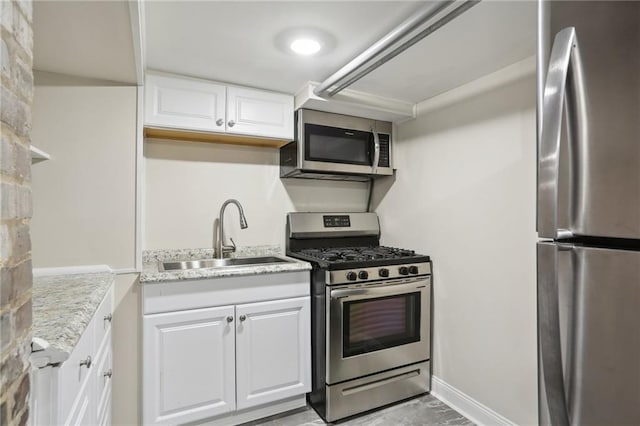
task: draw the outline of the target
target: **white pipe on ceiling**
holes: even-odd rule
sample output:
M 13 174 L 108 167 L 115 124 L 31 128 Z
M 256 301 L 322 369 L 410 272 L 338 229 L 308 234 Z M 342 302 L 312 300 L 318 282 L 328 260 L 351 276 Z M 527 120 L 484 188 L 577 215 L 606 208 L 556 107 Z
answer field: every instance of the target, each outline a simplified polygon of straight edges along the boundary
M 383 37 L 363 52 L 330 76 L 315 88 L 314 92 L 317 96 L 334 95 L 412 46 L 453 19 L 480 2 L 480 0 L 467 0 L 459 2 L 452 0 L 444 0 L 446 1 L 430 2 Z

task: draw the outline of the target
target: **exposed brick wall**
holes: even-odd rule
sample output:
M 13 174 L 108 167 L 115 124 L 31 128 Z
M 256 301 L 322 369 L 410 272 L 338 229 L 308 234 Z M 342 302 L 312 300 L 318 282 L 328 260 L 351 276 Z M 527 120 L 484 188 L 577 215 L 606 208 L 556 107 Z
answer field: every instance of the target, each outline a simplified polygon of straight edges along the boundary
M 30 0 L 0 0 L 0 177 L 0 390 L 0 425 L 20 425 L 28 423 L 29 413 L 28 400 L 30 387 L 29 376 L 29 363 L 32 317 L 32 274 L 29 224 L 32 213 L 31 188 L 31 164 L 29 151 L 31 126 L 31 107 L 33 91 L 32 54 L 33 50 L 32 5 Z

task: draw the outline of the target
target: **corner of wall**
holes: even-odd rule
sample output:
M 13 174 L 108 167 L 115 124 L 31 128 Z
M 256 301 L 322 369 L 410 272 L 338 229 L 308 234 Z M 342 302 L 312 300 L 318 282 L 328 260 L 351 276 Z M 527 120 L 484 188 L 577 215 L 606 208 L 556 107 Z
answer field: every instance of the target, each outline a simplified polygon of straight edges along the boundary
M 32 71 L 33 55 L 32 4 L 30 0 L 0 1 L 0 25 L 1 39 L 0 43 L 1 71 L 0 177 L 0 345 L 1 352 L 0 367 L 0 425 L 28 424 L 29 414 L 30 365 L 32 314 L 32 285 L 30 219 L 32 214 L 30 137 L 31 129 L 31 106 L 33 95 L 33 75 Z

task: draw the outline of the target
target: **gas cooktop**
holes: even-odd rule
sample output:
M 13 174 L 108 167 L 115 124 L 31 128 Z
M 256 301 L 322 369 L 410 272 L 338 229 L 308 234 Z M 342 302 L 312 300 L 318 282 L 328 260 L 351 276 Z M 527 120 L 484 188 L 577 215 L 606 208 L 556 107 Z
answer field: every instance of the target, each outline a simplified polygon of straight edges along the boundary
M 357 247 L 340 247 L 318 248 L 307 248 L 289 254 L 302 259 L 317 263 L 329 269 L 343 269 L 363 267 L 391 265 L 408 263 L 427 262 L 430 260 L 428 256 L 417 254 L 412 250 L 382 246 L 361 246 Z

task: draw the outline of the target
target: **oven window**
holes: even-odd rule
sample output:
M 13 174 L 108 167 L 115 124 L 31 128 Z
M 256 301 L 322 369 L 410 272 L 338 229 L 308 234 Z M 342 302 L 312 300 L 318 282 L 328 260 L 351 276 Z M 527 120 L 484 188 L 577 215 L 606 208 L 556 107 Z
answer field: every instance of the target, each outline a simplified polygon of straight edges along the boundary
M 305 159 L 312 161 L 323 161 L 327 162 L 353 164 L 370 166 L 372 162 L 372 156 L 371 152 L 372 142 L 372 133 L 310 124 L 306 124 L 305 127 Z
M 347 357 L 380 350 L 418 341 L 420 340 L 420 292 L 343 303 L 343 356 Z

